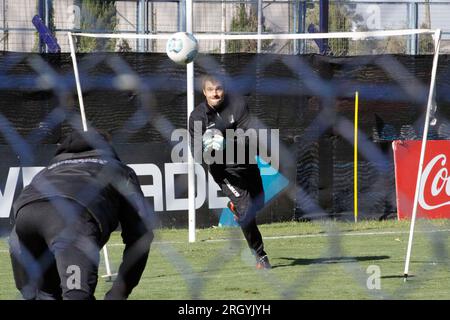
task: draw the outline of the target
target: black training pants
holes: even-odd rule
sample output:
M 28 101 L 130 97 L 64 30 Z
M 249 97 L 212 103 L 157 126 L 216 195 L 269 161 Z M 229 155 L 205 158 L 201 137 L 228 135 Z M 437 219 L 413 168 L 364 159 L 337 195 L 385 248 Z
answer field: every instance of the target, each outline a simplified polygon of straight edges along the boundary
M 33 202 L 23 207 L 17 214 L 15 226 L 10 237 L 10 253 L 16 285 L 25 299 L 51 300 L 58 299 L 78 300 L 95 299 L 94 294 L 97 283 L 99 259 L 99 253 L 102 246 L 100 242 L 100 231 L 97 223 L 83 207 L 70 200 L 54 198 L 48 201 Z
M 262 181 L 258 167 L 254 165 L 239 171 L 229 172 L 221 176 L 218 183 L 221 189 L 224 193 L 234 204 L 236 209 L 241 217 L 238 222 L 242 230 L 249 247 L 257 257 L 261 257 L 265 255 L 264 246 L 261 234 L 257 226 L 256 219 L 256 215 L 259 210 L 263 208 L 264 204 L 264 193 Z

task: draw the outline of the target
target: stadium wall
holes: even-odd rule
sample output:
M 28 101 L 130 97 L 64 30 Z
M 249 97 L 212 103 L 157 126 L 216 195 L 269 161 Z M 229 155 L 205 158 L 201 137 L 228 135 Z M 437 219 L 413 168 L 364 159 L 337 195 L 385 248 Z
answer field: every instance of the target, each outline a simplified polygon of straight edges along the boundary
M 279 175 L 288 182 L 272 192 L 272 197 L 259 217 L 261 223 L 299 219 L 338 218 L 353 218 L 353 131 L 354 91 L 360 92 L 360 119 L 359 204 L 359 219 L 379 219 L 396 217 L 394 170 L 391 141 L 406 139 L 420 139 L 423 127 L 426 92 L 429 82 L 432 56 L 365 56 L 342 58 L 315 55 L 297 56 L 279 55 L 228 54 L 201 56 L 196 61 L 196 79 L 213 67 L 224 74 L 227 90 L 245 96 L 254 117 L 266 127 L 279 129 L 281 146 Z M 167 140 L 174 128 L 186 128 L 186 76 L 184 68 L 173 64 L 164 54 L 112 53 L 108 54 L 80 54 L 78 58 L 88 121 L 96 127 L 112 131 L 118 152 L 125 162 L 135 166 L 149 201 L 153 204 L 163 227 L 187 227 L 187 212 L 183 201 L 175 201 L 186 197 L 187 177 L 182 168 L 171 162 L 170 154 L 175 142 Z M 0 165 L 0 226 L 5 232 L 10 226 L 11 202 L 35 172 L 49 161 L 57 143 L 70 130 L 71 120 L 80 118 L 71 61 L 69 54 L 45 55 L 4 52 L 0 54 L 0 129 L 0 151 L 2 158 Z M 429 139 L 448 139 L 450 135 L 449 56 L 441 55 L 437 80 L 437 124 L 432 126 Z M 204 170 L 205 199 L 196 217 L 199 228 L 217 225 L 223 212 L 223 201 Z M 139 92 L 117 89 L 117 82 L 121 75 L 111 63 L 119 58 L 133 69 L 139 77 L 143 88 L 153 95 L 150 104 L 142 106 Z M 29 142 L 28 154 L 19 150 L 20 142 L 14 131 Z M 407 72 L 397 77 L 387 66 L 403 67 Z M 196 81 L 196 103 L 202 100 L 200 82 Z M 36 66 L 41 62 L 55 73 L 45 73 Z M 412 94 L 407 89 L 416 83 L 423 89 Z M 50 119 L 59 124 L 51 129 L 48 125 Z M 133 118 L 134 127 L 129 124 Z

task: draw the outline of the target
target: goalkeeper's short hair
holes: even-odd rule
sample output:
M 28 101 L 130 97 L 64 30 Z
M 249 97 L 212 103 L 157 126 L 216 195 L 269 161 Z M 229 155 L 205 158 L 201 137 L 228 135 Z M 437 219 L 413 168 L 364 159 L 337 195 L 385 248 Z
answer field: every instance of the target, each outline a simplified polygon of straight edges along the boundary
M 214 74 L 207 74 L 203 76 L 201 81 L 202 85 L 202 91 L 203 89 L 204 91 L 206 82 L 216 83 L 220 83 L 222 86 L 223 88 L 224 84 L 222 80 L 219 76 L 220 75 Z

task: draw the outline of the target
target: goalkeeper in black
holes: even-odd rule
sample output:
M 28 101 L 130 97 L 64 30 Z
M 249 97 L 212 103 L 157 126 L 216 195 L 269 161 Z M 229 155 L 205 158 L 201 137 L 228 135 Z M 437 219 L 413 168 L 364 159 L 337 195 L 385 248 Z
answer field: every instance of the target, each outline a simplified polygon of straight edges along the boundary
M 105 299 L 126 299 L 138 283 L 146 264 L 153 235 L 151 224 L 151 211 L 145 199 L 134 171 L 121 162 L 110 143 L 109 136 L 91 129 L 87 132 L 73 131 L 57 148 L 56 153 L 49 166 L 39 172 L 23 190 L 13 205 L 15 224 L 10 236 L 10 254 L 16 286 L 25 299 L 50 300 L 92 300 L 96 289 L 101 248 L 105 245 L 113 231 L 120 225 L 124 244 L 123 258 L 116 278 L 111 288 L 106 294 Z
M 195 162 L 201 162 L 206 155 L 213 156 L 216 160 L 221 158 L 223 161 L 205 161 L 208 165 L 208 170 L 225 195 L 230 199 L 228 206 L 239 224 L 249 247 L 256 258 L 256 269 L 271 269 L 268 257 L 264 249 L 262 237 L 256 222 L 256 214 L 264 205 L 264 191 L 259 169 L 255 161 L 250 162 L 249 141 L 239 137 L 227 142 L 225 138 L 227 131 L 241 129 L 245 132 L 251 128 L 249 111 L 245 100 L 241 97 L 226 94 L 222 82 L 216 76 L 208 75 L 202 79 L 202 87 L 205 101 L 199 104 L 191 113 L 189 119 L 189 131 L 191 138 L 191 148 Z M 234 152 L 232 161 L 228 161 L 226 155 L 229 146 L 233 146 Z M 245 161 L 239 161 L 239 150 L 245 150 Z M 244 144 L 244 148 L 240 148 L 238 144 Z

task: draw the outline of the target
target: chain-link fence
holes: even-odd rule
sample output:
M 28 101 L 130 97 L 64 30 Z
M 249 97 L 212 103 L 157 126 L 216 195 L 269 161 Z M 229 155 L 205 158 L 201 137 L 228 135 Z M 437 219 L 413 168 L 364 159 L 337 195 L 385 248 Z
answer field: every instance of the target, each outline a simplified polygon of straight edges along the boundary
M 223 83 L 227 93 L 243 97 L 248 104 L 255 129 L 279 129 L 278 153 L 259 163 L 266 199 L 265 206 L 258 214 L 258 223 L 299 220 L 316 221 L 325 240 L 323 246 L 311 248 L 304 244 L 311 256 L 304 271 L 285 281 L 275 270 L 257 273 L 257 279 L 271 288 L 276 298 L 293 299 L 317 285 L 317 280 L 340 263 L 349 279 L 369 298 L 407 298 L 436 275 L 436 262 L 448 270 L 448 222 L 438 231 L 433 223 L 425 221 L 418 227 L 428 238 L 430 261 L 421 265 L 413 286 L 401 286 L 389 292 L 369 289 L 364 262 L 390 259 L 390 247 L 379 248 L 384 254 L 347 255 L 346 235 L 334 221 L 354 219 L 353 169 L 355 92 L 360 94 L 359 147 L 359 219 L 378 220 L 395 218 L 397 211 L 394 164 L 391 145 L 393 140 L 417 140 L 422 137 L 432 64 L 432 55 L 396 55 L 409 52 L 413 43 L 407 36 L 393 38 L 391 44 L 373 42 L 360 44 L 365 40 L 329 41 L 334 56 L 313 54 L 320 46 L 314 41 L 279 43 L 261 43 L 261 54 L 256 54 L 258 42 L 231 43 L 209 42 L 203 44 L 206 52 L 195 60 L 195 102 L 204 100 L 201 77 L 208 73 L 215 73 Z M 145 40 L 98 42 L 77 40 L 81 87 L 89 124 L 99 129 L 111 132 L 113 144 L 120 158 L 134 169 L 142 186 L 143 196 L 136 197 L 151 207 L 143 210 L 153 217 L 141 216 L 145 228 L 150 219 L 153 228 L 187 227 L 187 163 L 173 161 L 174 154 L 186 149 L 187 141 L 180 135 L 172 136 L 177 129 L 187 129 L 186 98 L 186 69 L 171 62 L 154 41 Z M 3 52 L 1 58 L 0 144 L 2 157 L 1 212 L 2 235 L 8 235 L 13 224 L 12 205 L 18 194 L 51 159 L 65 137 L 82 128 L 72 63 L 69 54 L 47 54 Z M 191 299 L 205 298 L 204 292 L 229 262 L 242 255 L 243 245 L 239 228 L 228 228 L 216 251 L 198 271 L 185 252 L 169 241 L 159 242 L 154 246 L 181 278 Z M 203 164 L 197 166 L 197 227 L 236 225 L 226 208 L 226 200 Z M 54 269 L 56 247 L 43 243 L 36 254 L 27 243 L 18 244 L 12 237 L 13 256 L 24 268 L 23 287 L 34 289 L 45 275 Z M 436 95 L 437 112 L 428 139 L 449 140 L 448 92 L 450 65 L 448 56 L 441 55 L 438 66 Z M 71 228 L 62 228 L 54 235 L 67 247 L 75 246 L 95 269 L 100 259 L 100 250 L 107 239 L 90 239 L 89 229 L 83 229 L 83 237 L 74 236 Z M 140 262 L 151 236 L 142 229 L 140 234 L 127 242 L 130 256 L 120 275 L 121 279 Z M 238 3 L 210 3 L 196 2 L 210 18 L 211 24 L 218 22 L 209 6 L 218 6 L 217 15 L 241 10 L 242 19 L 255 19 L 254 3 L 243 7 Z M 138 16 L 137 3 L 115 1 L 116 11 L 122 5 L 121 19 L 112 30 L 135 32 L 133 25 Z M 70 202 L 50 201 L 57 211 L 51 218 L 68 226 L 78 223 L 79 207 Z M 118 190 L 117 196 L 136 202 L 126 183 L 118 179 L 106 167 L 95 175 L 103 186 L 113 187 Z M 286 2 L 265 2 L 266 32 L 292 32 L 268 13 L 275 9 L 284 13 Z M 179 29 L 179 14 L 164 18 L 154 15 L 143 30 L 151 25 L 160 27 L 143 32 L 173 32 Z M 80 186 L 75 194 L 88 203 L 103 194 L 103 190 Z M 269 254 L 274 267 L 295 258 L 277 253 L 274 245 Z M 179 12 L 178 2 L 165 2 L 159 8 L 167 7 L 172 12 Z M 63 21 L 71 21 L 54 17 L 55 30 L 66 31 Z M 414 43 L 429 48 L 431 39 L 418 37 Z M 57 7 L 58 2 L 54 1 L 54 12 L 76 12 L 71 1 L 68 11 Z M 198 32 L 223 32 L 205 26 L 196 25 Z M 105 23 L 101 29 L 83 28 L 80 22 L 80 30 L 110 32 Z M 442 191 L 446 178 L 442 172 L 436 188 Z M 232 18 L 223 31 L 232 33 Z M 158 3 L 142 2 L 153 10 Z M 69 162 L 53 162 L 53 169 Z M 233 277 L 245 266 L 235 266 Z M 71 285 L 77 286 L 77 279 L 69 277 Z M 366 56 L 342 57 L 363 52 Z M 351 26 L 343 18 L 339 25 Z M 69 275 L 76 275 L 77 269 L 72 268 Z M 26 6 L 34 7 L 37 2 L 31 1 Z M 173 289 L 173 299 L 177 299 L 177 291 Z M 58 37 L 63 49 L 65 41 Z M 35 219 L 45 221 L 45 215 Z M 438 287 L 445 293 L 449 288 Z M 279 163 L 277 170 L 270 166 Z
M 365 107 L 360 113 L 359 151 L 363 158 L 358 163 L 360 178 L 359 191 L 360 219 L 382 219 L 395 217 L 394 167 L 390 145 L 393 140 L 421 139 L 432 62 L 430 56 L 373 55 L 343 58 L 314 55 L 269 55 L 243 54 L 199 55 L 195 63 L 196 101 L 202 101 L 201 75 L 218 72 L 227 92 L 246 97 L 256 128 L 279 128 L 279 169 L 264 173 L 266 194 L 274 193 L 258 217 L 259 223 L 292 220 L 353 219 L 352 168 L 354 93 L 358 91 Z M 140 177 L 146 199 L 151 205 L 157 228 L 169 226 L 186 227 L 186 165 L 170 160 L 180 141 L 172 138 L 175 129 L 187 129 L 185 68 L 174 65 L 164 54 L 149 54 L 97 52 L 77 54 L 88 122 L 97 128 L 114 132 L 112 138 L 121 159 L 132 166 Z M 25 185 L 50 159 L 56 147 L 70 131 L 80 130 L 81 126 L 71 61 L 68 54 L 50 55 L 5 53 L 2 58 L 2 74 L 10 79 L 2 83 L 1 126 L 5 187 L 2 197 L 2 209 L 9 211 L 19 185 L 9 186 L 16 168 L 21 168 Z M 211 190 L 215 190 L 205 167 L 198 167 L 197 201 L 200 207 L 197 211 L 197 226 L 204 227 L 220 224 L 224 205 Z M 158 243 L 159 250 L 184 278 L 192 299 L 201 298 L 208 280 L 195 273 L 184 255 L 168 242 Z M 428 137 L 442 140 L 448 139 L 447 91 L 449 66 L 447 57 L 443 55 L 439 62 L 436 97 L 439 115 Z M 367 290 L 365 272 L 358 259 L 351 259 L 343 264 L 355 282 L 372 298 L 406 297 L 410 293 L 405 286 L 392 293 Z M 231 227 L 228 241 L 208 263 L 207 270 L 216 270 L 241 254 L 242 242 L 236 242 L 239 232 Z M 324 234 L 330 235 L 329 241 L 315 261 L 343 257 L 341 234 L 333 223 L 321 222 Z M 40 257 L 26 255 L 22 262 L 27 268 L 30 283 L 34 285 L 52 261 L 45 249 Z M 295 298 L 299 291 L 312 286 L 315 278 L 330 267 L 324 262 L 314 276 L 299 277 L 279 292 L 279 298 Z M 437 260 L 446 262 L 446 240 L 438 233 L 430 233 Z M 260 278 L 278 290 L 281 279 L 270 273 Z M 97 191 L 81 188 L 79 192 L 91 199 L 100 195 Z M 86 248 L 93 248 L 70 235 L 64 240 Z M 98 251 L 105 242 L 94 243 L 93 262 L 98 263 Z M 418 284 L 434 274 L 425 267 L 421 271 L 428 276 L 420 278 Z M 42 269 L 36 269 L 33 260 L 43 258 Z M 105 183 L 115 185 L 109 174 L 105 174 Z M 59 212 L 68 212 L 63 203 L 58 203 Z M 220 215 L 210 215 L 213 208 L 219 208 Z M 434 227 L 426 224 L 425 231 Z

